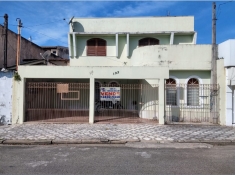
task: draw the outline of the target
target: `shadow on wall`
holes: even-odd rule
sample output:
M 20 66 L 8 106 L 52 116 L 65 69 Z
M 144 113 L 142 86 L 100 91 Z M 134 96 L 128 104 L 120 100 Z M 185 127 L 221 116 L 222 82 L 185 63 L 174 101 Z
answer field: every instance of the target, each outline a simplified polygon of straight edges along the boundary
M 82 25 L 78 22 L 73 22 L 74 33 L 75 32 L 84 32 L 84 29 Z

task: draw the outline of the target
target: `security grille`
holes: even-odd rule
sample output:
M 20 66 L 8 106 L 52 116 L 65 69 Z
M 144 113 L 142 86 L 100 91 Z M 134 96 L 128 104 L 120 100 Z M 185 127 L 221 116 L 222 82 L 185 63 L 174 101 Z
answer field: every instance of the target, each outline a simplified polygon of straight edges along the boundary
M 176 101 L 176 105 L 173 103 L 169 103 L 171 97 L 168 92 L 173 88 L 167 84 L 165 88 L 166 92 L 166 100 L 169 100 L 166 104 L 165 109 L 165 119 L 167 123 L 181 122 L 198 123 L 218 123 L 219 115 L 219 85 L 207 84 L 179 84 L 175 87 Z M 171 99 L 175 99 L 175 95 L 174 97 Z
M 28 121 L 47 122 L 88 122 L 89 110 L 89 83 L 82 83 L 50 82 L 26 82 L 26 100 L 25 107 L 26 105 L 25 116 L 25 121 L 30 122 Z
M 158 117 L 158 85 L 140 84 L 118 84 L 114 83 L 110 84 L 100 84 L 96 83 L 95 93 L 95 100 L 96 98 L 95 107 L 95 122 L 113 122 L 130 123 L 149 122 L 153 122 L 158 123 L 152 120 L 148 120 L 147 118 L 151 119 L 155 118 L 157 121 Z M 112 94 L 112 92 L 117 92 L 116 94 Z

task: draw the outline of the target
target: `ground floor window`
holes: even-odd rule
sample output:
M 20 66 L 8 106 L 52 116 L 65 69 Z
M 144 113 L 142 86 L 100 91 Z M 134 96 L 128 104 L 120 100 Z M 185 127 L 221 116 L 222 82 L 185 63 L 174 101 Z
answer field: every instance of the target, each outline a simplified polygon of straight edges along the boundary
M 168 79 L 166 81 L 166 104 L 169 105 L 176 106 L 177 104 L 177 94 L 176 81 L 172 78 Z
M 199 106 L 199 82 L 196 78 L 193 78 L 189 79 L 189 80 L 187 84 L 187 106 Z

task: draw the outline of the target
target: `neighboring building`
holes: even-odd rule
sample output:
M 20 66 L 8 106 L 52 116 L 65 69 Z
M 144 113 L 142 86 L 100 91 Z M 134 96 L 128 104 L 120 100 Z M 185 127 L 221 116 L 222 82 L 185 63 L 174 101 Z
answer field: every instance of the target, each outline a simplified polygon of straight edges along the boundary
M 235 109 L 235 59 L 235 39 L 230 39 L 218 45 L 218 56 L 219 60 L 217 60 L 218 78 L 218 82 L 221 86 L 221 92 L 220 90 L 221 96 L 221 101 L 220 105 L 222 112 L 221 110 L 221 115 L 225 116 L 223 122 L 222 120 L 222 124 L 229 126 L 235 126 L 235 113 L 234 115 Z
M 69 52 L 67 47 L 59 46 L 41 46 L 44 50 L 45 51 L 50 50 L 51 52 L 51 53 L 64 59 L 69 59 Z
M 4 50 L 3 45 L 0 48 L 0 124 L 11 124 L 12 122 L 12 104 L 13 88 L 14 84 L 19 83 L 14 81 L 13 82 L 14 77 L 14 73 L 16 69 L 16 62 L 17 38 L 17 34 L 10 30 L 8 30 L 8 34 L 7 57 L 7 66 L 6 71 L 1 71 L 4 66 Z M 64 59 L 58 56 L 52 54 L 47 56 L 47 60 L 46 60 L 42 57 L 43 53 L 45 53 L 44 49 L 30 41 L 22 37 L 21 38 L 21 42 L 20 57 L 19 64 L 22 65 L 68 65 L 69 60 L 68 59 Z M 3 44 L 3 26 L 1 24 L 0 27 L 0 33 L 1 31 L 0 43 Z
M 19 66 L 19 75 L 25 80 L 20 82 L 19 87 L 20 91 L 15 95 L 19 100 L 20 107 L 18 111 L 14 109 L 14 117 L 19 116 L 19 124 L 28 121 L 66 121 L 73 122 L 80 121 L 92 123 L 99 121 L 116 121 L 127 122 L 131 121 L 138 122 L 147 119 L 156 120 L 161 124 L 176 122 L 193 122 L 220 123 L 224 117 L 219 115 L 218 96 L 219 89 L 217 85 L 211 85 L 211 71 L 212 45 L 196 45 L 197 34 L 194 30 L 194 17 L 190 16 L 184 17 L 171 17 L 143 17 L 121 18 L 73 18 L 68 36 L 69 42 L 69 48 L 70 66 L 62 67 L 30 66 Z M 12 123 L 16 123 L 15 117 Z M 44 101 L 43 105 L 40 101 Z

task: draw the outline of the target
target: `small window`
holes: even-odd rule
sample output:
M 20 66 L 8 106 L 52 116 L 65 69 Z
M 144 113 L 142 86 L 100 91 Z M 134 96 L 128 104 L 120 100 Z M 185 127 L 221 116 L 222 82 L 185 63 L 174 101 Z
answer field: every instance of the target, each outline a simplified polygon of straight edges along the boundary
M 151 45 L 159 45 L 159 40 L 154 38 L 144 38 L 140 40 L 139 41 L 139 47 L 141 47 Z
M 102 39 L 98 38 L 93 38 L 87 41 L 87 56 L 106 56 L 106 41 Z
M 187 84 L 187 105 L 190 106 L 199 106 L 199 82 L 196 78 L 193 78 L 189 79 L 189 80 Z
M 167 79 L 166 82 L 166 104 L 169 105 L 176 106 L 177 104 L 177 94 L 176 81 L 174 79 L 170 78 L 171 79 Z

